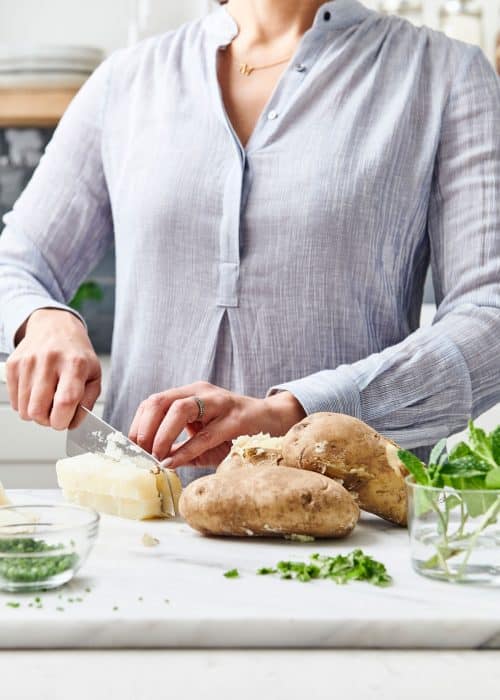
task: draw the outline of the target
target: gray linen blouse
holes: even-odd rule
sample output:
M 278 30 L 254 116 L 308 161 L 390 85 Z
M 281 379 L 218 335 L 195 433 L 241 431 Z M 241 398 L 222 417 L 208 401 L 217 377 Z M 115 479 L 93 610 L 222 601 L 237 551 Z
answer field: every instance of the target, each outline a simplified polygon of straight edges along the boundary
M 498 361 L 500 333 L 500 92 L 497 77 L 480 50 L 394 17 L 381 16 L 353 0 L 336 0 L 322 5 L 263 112 L 246 148 L 242 148 L 226 116 L 216 74 L 217 54 L 237 36 L 237 25 L 223 6 L 205 18 L 112 55 L 86 83 L 63 118 L 30 184 L 6 218 L 0 242 L 0 318 L 3 350 L 12 351 L 15 331 L 33 310 L 42 307 L 62 307 L 114 240 L 116 247 L 117 298 L 111 380 L 104 417 L 126 432 L 139 402 L 153 392 L 202 379 L 257 397 L 279 388 L 291 390 L 308 412 L 332 410 L 357 416 L 406 447 L 426 446 L 464 426 L 465 421 L 500 400 Z M 433 327 L 418 329 L 424 279 L 430 261 L 439 307 Z

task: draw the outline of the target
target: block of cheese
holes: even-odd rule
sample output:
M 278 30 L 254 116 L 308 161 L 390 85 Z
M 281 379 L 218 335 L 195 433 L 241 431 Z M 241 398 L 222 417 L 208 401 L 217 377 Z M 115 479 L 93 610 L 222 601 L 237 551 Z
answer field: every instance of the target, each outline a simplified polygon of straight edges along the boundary
M 0 506 L 8 505 L 12 505 L 7 497 L 4 489 L 1 482 L 0 483 Z
M 104 455 L 88 453 L 60 460 L 56 464 L 58 482 L 67 501 L 93 508 L 99 512 L 137 520 L 170 517 L 166 507 L 170 501 L 169 482 L 173 494 L 176 510 L 182 487 L 179 479 L 173 471 L 150 470 L 138 467 L 134 460 L 122 458 L 118 461 Z

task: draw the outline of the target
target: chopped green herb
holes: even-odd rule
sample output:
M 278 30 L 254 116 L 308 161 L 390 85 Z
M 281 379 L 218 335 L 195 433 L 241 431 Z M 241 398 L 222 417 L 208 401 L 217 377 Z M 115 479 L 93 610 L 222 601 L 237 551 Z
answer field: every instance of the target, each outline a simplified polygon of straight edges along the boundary
M 78 559 L 76 554 L 40 556 L 36 557 L 31 555 L 46 552 L 51 552 L 63 549 L 63 545 L 49 545 L 42 540 L 36 540 L 28 538 L 10 539 L 0 540 L 0 553 L 9 555 L 0 559 L 0 577 L 13 582 L 34 583 L 44 581 L 75 566 Z M 19 555 L 12 558 L 12 554 Z M 23 558 L 22 554 L 28 555 Z
M 238 569 L 234 568 L 234 569 L 229 570 L 224 573 L 224 577 L 229 578 L 236 578 L 240 576 Z
M 93 590 L 89 587 L 87 587 L 84 589 L 86 593 L 91 593 L 91 590 Z
M 63 607 L 56 607 L 56 610 L 61 612 L 65 611 L 65 608 Z
M 314 579 L 329 579 L 340 585 L 352 580 L 365 581 L 378 586 L 386 586 L 393 582 L 384 565 L 365 554 L 359 548 L 346 555 L 339 555 L 332 557 L 321 555 L 317 553 L 310 556 L 310 562 L 280 561 L 274 569 L 263 567 L 256 572 L 260 575 L 280 573 L 282 579 L 294 579 L 303 582 L 308 582 Z
M 269 575 L 278 573 L 278 569 L 266 567 L 262 567 L 257 570 L 257 574 L 260 575 Z
M 168 603 L 169 605 L 170 601 L 169 599 L 165 599 L 164 601 L 167 605 Z
M 83 602 L 83 598 L 79 597 L 78 597 L 74 599 L 76 600 L 75 601 L 79 603 Z
M 113 611 L 118 611 L 119 609 L 119 607 L 118 606 L 114 606 L 113 609 Z
M 143 597 L 141 596 L 142 597 L 138 597 L 138 601 L 142 602 L 143 601 Z
M 12 608 L 18 608 L 22 605 L 18 602 L 16 602 L 10 601 L 6 603 L 6 606 Z

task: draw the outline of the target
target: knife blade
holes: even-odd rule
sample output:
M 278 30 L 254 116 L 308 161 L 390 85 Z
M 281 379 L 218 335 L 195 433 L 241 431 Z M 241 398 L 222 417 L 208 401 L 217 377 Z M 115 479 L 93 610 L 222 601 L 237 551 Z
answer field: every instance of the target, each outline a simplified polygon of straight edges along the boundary
M 66 454 L 71 457 L 90 452 L 105 455 L 119 462 L 121 457 L 132 460 L 140 468 L 148 469 L 159 468 L 163 471 L 168 471 L 162 467 L 160 462 L 151 455 L 107 423 L 80 404 L 74 418 L 67 432 L 66 445 Z M 171 516 L 175 518 L 176 514 L 172 488 L 167 474 L 167 479 L 170 495 L 170 503 L 164 505 Z M 109 451 L 113 444 L 117 446 L 115 451 Z M 115 437 L 111 442 L 108 438 L 111 434 Z

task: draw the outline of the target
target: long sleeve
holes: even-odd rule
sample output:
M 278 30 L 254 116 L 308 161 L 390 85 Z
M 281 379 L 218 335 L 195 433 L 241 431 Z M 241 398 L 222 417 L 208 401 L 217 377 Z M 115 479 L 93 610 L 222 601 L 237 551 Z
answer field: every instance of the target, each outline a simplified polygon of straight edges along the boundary
M 67 303 L 87 274 L 101 258 L 111 242 L 113 230 L 109 199 L 101 157 L 101 140 L 110 58 L 95 71 L 76 96 L 62 119 L 33 177 L 11 212 L 4 217 L 5 228 L 0 238 L 0 350 L 8 353 L 13 350 L 16 331 L 34 310 L 41 308 L 67 308 Z
M 472 47 L 467 50 L 450 92 L 444 112 L 433 177 L 427 224 L 438 310 L 432 327 L 419 329 L 401 342 L 350 365 L 344 365 L 273 387 L 268 391 L 290 390 L 308 413 L 324 410 L 344 412 L 360 418 L 404 446 L 413 447 L 426 446 L 462 428 L 468 418 L 479 414 L 500 400 L 500 375 L 498 362 L 500 342 L 500 86 L 497 78 L 481 51 Z

